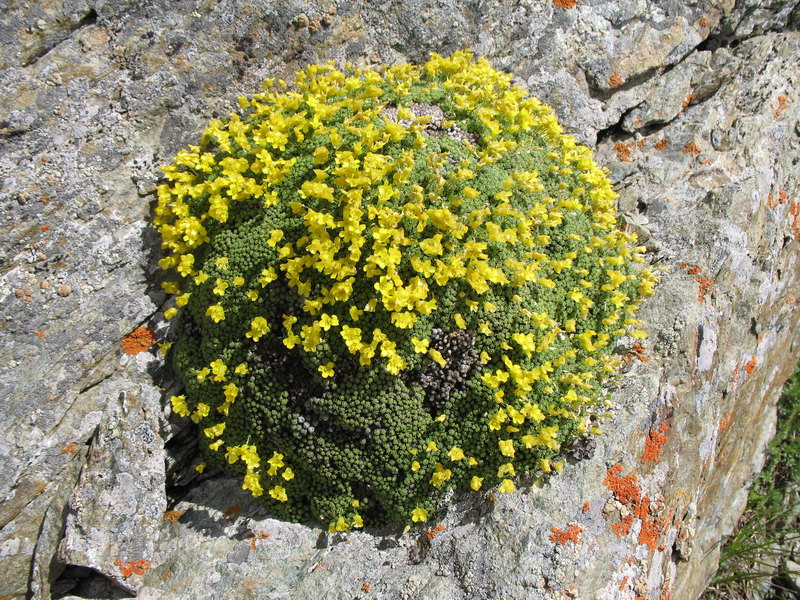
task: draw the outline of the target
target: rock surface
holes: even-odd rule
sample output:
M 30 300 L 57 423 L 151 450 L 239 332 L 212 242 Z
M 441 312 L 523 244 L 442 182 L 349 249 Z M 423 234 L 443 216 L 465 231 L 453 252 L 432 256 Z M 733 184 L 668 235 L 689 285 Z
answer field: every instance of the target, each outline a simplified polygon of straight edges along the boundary
M 718 539 L 734 525 L 774 424 L 776 398 L 800 351 L 800 186 L 798 182 L 800 25 L 798 1 L 663 1 L 486 1 L 292 2 L 42 0 L 10 3 L 0 27 L 0 331 L 0 416 L 6 433 L 0 441 L 0 599 L 77 597 L 204 598 L 599 598 L 696 598 L 717 566 Z M 190 142 L 209 119 L 234 111 L 236 95 L 254 92 L 264 76 L 290 77 L 301 65 L 330 59 L 365 64 L 421 61 L 429 51 L 448 53 L 464 46 L 484 55 L 554 107 L 561 121 L 610 168 L 620 196 L 620 211 L 661 269 L 662 283 L 641 312 L 650 336 L 643 348 L 620 347 L 631 363 L 612 389 L 614 409 L 592 459 L 571 462 L 562 475 L 512 495 L 455 497 L 439 532 L 364 531 L 336 539 L 313 527 L 269 520 L 232 479 L 194 473 L 191 438 L 163 407 L 172 384 L 157 348 L 126 354 L 120 341 L 143 324 L 162 342 L 169 328 L 157 315 L 164 298 L 157 281 L 158 244 L 147 222 L 158 165 Z

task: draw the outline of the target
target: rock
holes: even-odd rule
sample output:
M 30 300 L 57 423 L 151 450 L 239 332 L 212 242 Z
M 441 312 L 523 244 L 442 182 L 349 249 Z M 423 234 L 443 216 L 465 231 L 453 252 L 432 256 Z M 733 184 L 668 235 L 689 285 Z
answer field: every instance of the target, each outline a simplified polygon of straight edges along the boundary
M 0 363 L 3 437 L 0 442 L 0 598 L 123 596 L 137 590 L 139 598 L 354 598 L 368 587 L 375 598 L 553 597 L 548 590 L 583 598 L 617 598 L 621 593 L 691 599 L 699 595 L 716 567 L 717 543 L 735 524 L 773 428 L 777 395 L 798 354 L 799 241 L 794 207 L 800 202 L 796 156 L 800 126 L 796 58 L 800 52 L 797 2 L 566 2 L 469 3 L 408 0 L 364 4 L 342 0 L 331 10 L 300 0 L 262 5 L 234 0 L 198 5 L 194 14 L 164 0 L 55 3 L 44 0 L 10 6 L 0 27 L 0 173 L 2 352 Z M 591 457 L 567 465 L 563 475 L 511 495 L 454 497 L 433 540 L 414 532 L 371 530 L 331 539 L 313 526 L 279 522 L 263 514 L 234 481 L 193 471 L 197 461 L 182 426 L 163 422 L 160 399 L 172 392 L 168 368 L 150 352 L 122 355 L 119 340 L 145 324 L 166 341 L 170 327 L 156 316 L 164 299 L 157 282 L 158 242 L 147 222 L 158 165 L 191 142 L 209 119 L 235 111 L 236 95 L 256 92 L 264 76 L 289 78 L 303 64 L 329 59 L 363 65 L 425 59 L 429 51 L 447 52 L 470 46 L 554 107 L 562 123 L 582 142 L 595 145 L 600 163 L 613 166 L 621 205 L 646 240 L 663 281 L 641 314 L 650 337 L 611 389 L 615 408 Z M 635 475 L 639 491 L 624 503 L 613 483 Z M 553 529 L 582 528 L 576 544 L 549 541 Z M 167 507 L 180 513 L 175 522 L 162 520 Z M 613 147 L 631 144 L 624 160 Z M 154 439 L 137 445 L 146 428 Z
M 136 592 L 140 586 L 140 577 L 146 574 L 154 554 L 154 544 L 163 523 L 166 504 L 163 486 L 165 480 L 163 443 L 159 434 L 160 394 L 156 388 L 144 385 L 132 386 L 120 382 L 110 388 L 118 392 L 116 400 L 109 398 L 109 404 L 90 447 L 88 458 L 69 502 L 64 535 L 57 556 L 65 564 L 80 565 L 108 575 L 120 587 L 130 592 Z

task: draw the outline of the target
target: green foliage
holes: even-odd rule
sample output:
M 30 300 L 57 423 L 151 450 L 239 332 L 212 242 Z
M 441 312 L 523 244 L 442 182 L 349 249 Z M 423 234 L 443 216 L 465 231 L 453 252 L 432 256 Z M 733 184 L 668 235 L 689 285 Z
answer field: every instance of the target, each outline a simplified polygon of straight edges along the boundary
M 165 286 L 182 312 L 173 362 L 185 385 L 185 394 L 171 399 L 174 411 L 197 422 L 207 463 L 244 478 L 244 488 L 263 499 L 274 515 L 291 520 L 322 519 L 337 531 L 372 523 L 424 521 L 449 489 L 514 491 L 513 476 L 562 469 L 563 463 L 549 461 L 578 436 L 597 433 L 601 383 L 617 366 L 610 353 L 615 341 L 636 323 L 637 300 L 653 292 L 654 275 L 631 265 L 642 260 L 633 236 L 616 228 L 613 191 L 604 171 L 595 166 L 589 150 L 563 134 L 551 110 L 482 61 L 463 51 L 445 59 L 435 54 L 424 66 L 401 65 L 377 71 L 312 66 L 299 73 L 293 88 L 267 81 L 264 93 L 239 100 L 244 114 L 210 124 L 199 145 L 181 152 L 164 171 L 169 183 L 160 186 L 155 223 L 169 253 L 160 263 L 181 277 Z

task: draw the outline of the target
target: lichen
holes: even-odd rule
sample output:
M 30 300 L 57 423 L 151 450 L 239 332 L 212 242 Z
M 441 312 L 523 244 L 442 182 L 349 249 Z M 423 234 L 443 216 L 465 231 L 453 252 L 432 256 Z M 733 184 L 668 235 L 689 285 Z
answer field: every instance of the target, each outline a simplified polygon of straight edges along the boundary
M 564 462 L 551 460 L 578 438 L 599 433 L 597 416 L 605 411 L 601 385 L 619 363 L 610 352 L 621 335 L 645 336 L 634 317 L 639 299 L 652 293 L 654 275 L 632 264 L 643 261 L 634 236 L 617 228 L 612 186 L 587 149 L 563 133 L 550 108 L 467 51 L 446 58 L 435 54 L 422 67 L 405 64 L 374 70 L 313 65 L 298 73 L 293 85 L 267 80 L 262 93 L 238 100 L 243 113 L 210 123 L 199 144 L 180 152 L 165 170 L 154 218 L 167 254 L 160 264 L 178 277 L 163 286 L 176 300 L 165 316 L 182 315 L 171 354 L 186 391 L 171 399 L 173 411 L 197 423 L 205 463 L 233 474 L 278 517 L 298 521 L 320 518 L 334 531 L 371 524 L 425 522 L 449 489 L 515 491 L 515 476 L 560 471 Z

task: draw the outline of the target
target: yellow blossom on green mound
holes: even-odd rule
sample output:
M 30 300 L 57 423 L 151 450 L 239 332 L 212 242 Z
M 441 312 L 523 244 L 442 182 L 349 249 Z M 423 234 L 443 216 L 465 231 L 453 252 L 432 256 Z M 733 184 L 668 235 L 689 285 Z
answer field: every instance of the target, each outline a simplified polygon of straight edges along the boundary
M 618 229 L 614 212 L 615 195 L 604 170 L 595 165 L 590 152 L 564 133 L 549 108 L 467 51 L 446 58 L 435 54 L 422 66 L 403 64 L 376 70 L 315 64 L 298 73 L 293 84 L 265 81 L 263 92 L 238 100 L 243 113 L 210 123 L 198 144 L 180 152 L 165 170 L 154 218 L 166 255 L 159 263 L 176 275 L 164 287 L 180 308 L 180 332 L 173 348 L 174 364 L 187 390 L 172 399 L 173 411 L 198 423 L 205 462 L 233 474 L 277 516 L 293 520 L 322 519 L 334 531 L 387 522 L 424 522 L 448 489 L 516 491 L 511 476 L 552 471 L 550 459 L 575 438 L 597 430 L 602 382 L 619 364 L 609 353 L 620 335 L 644 336 L 634 316 L 640 299 L 652 293 L 655 277 L 648 269 L 632 267 L 643 260 L 634 236 Z

